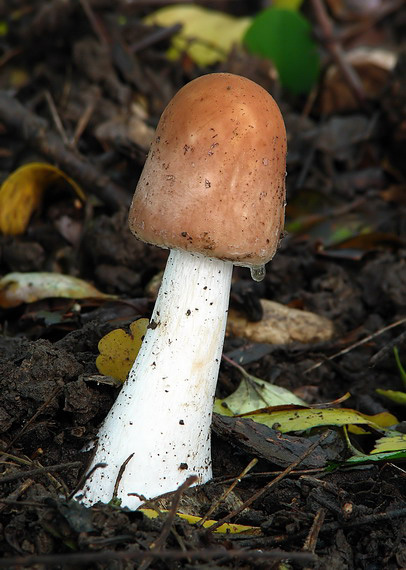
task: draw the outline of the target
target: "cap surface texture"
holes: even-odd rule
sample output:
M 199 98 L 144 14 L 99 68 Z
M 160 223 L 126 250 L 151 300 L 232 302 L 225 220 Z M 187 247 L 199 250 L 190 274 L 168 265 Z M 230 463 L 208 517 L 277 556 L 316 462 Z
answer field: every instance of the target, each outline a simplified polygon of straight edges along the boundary
M 185 85 L 174 97 L 163 112 L 130 208 L 129 222 L 131 231 L 141 240 L 161 247 L 187 250 L 222 259 L 244 266 L 262 265 L 272 258 L 277 248 L 284 221 L 286 154 L 286 134 L 283 119 L 276 103 L 266 90 L 250 80 L 243 77 L 225 73 L 216 73 L 200 77 Z

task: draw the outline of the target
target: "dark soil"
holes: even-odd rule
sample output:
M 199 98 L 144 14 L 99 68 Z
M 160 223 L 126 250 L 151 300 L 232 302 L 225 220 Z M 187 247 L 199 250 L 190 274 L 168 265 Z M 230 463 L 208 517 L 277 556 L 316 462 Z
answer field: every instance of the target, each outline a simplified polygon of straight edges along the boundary
M 51 186 L 23 235 L 0 235 L 0 273 L 52 271 L 81 277 L 117 299 L 87 300 L 49 298 L 0 310 L 0 437 L 2 473 L 0 477 L 0 568 L 268 568 L 389 569 L 406 568 L 406 473 L 402 461 L 366 463 L 356 468 L 326 469 L 352 455 L 341 429 L 321 429 L 284 436 L 248 420 L 215 417 L 213 440 L 214 480 L 202 489 L 188 489 L 180 501 L 196 514 L 203 516 L 255 456 L 260 460 L 209 517 L 219 521 L 247 502 L 229 521 L 261 528 L 259 536 L 215 534 L 170 517 L 178 505 L 169 498 L 169 514 L 153 520 L 115 505 L 97 505 L 88 510 L 70 499 L 88 465 L 89 454 L 81 451 L 94 436 L 117 394 L 117 386 L 101 381 L 95 362 L 100 338 L 114 328 L 126 328 L 138 317 L 150 317 L 154 299 L 151 281 L 164 267 L 167 253 L 136 241 L 127 227 L 127 209 L 148 149 L 150 138 L 165 105 L 179 88 L 194 77 L 210 71 L 230 71 L 251 77 L 271 92 L 280 104 L 288 129 L 287 234 L 262 283 L 253 284 L 246 269 L 235 269 L 231 305 L 258 321 L 260 297 L 329 317 L 335 323 L 334 339 L 320 344 L 256 345 L 240 338 L 227 337 L 224 353 L 240 359 L 250 373 L 290 389 L 312 403 L 330 402 L 350 391 L 346 406 L 371 415 L 385 410 L 397 415 L 399 431 L 406 431 L 406 408 L 377 396 L 376 388 L 403 390 L 393 351 L 395 346 L 406 364 L 406 161 L 406 47 L 406 12 L 402 2 L 377 2 L 378 16 L 340 17 L 340 9 L 352 3 L 328 2 L 343 54 L 356 45 L 386 49 L 397 56 L 397 66 L 378 76 L 379 94 L 370 92 L 368 80 L 360 89 L 347 78 L 341 81 L 347 93 L 358 93 L 344 109 L 329 93 L 325 72 L 331 65 L 332 50 L 316 9 L 319 2 L 305 2 L 304 10 L 320 43 L 324 68 L 318 86 L 308 98 L 285 93 L 269 72 L 269 63 L 235 50 L 224 63 L 201 70 L 187 57 L 170 63 L 165 56 L 169 36 L 160 40 L 140 19 L 157 6 L 155 2 L 0 0 L 0 24 L 8 29 L 0 37 L 0 173 L 2 180 L 27 161 L 58 164 L 89 196 L 81 208 L 68 185 Z M 241 377 L 236 369 L 223 362 L 217 392 L 223 397 L 235 390 Z M 211 2 L 212 7 L 240 15 L 254 14 L 259 1 Z M 353 445 L 366 454 L 372 449 L 377 433 L 353 439 Z M 134 48 L 141 39 L 149 40 L 143 49 Z M 136 120 L 134 105 L 145 112 Z M 337 230 L 346 236 L 337 240 Z

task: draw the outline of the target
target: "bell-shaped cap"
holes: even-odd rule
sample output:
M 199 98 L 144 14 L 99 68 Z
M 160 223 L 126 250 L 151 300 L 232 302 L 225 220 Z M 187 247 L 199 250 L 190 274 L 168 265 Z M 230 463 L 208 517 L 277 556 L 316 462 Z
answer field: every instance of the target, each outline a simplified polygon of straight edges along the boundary
M 181 249 L 231 261 L 237 265 L 248 266 L 263 265 L 273 257 L 279 241 L 284 221 L 286 154 L 286 134 L 283 120 L 277 104 L 267 91 L 247 78 L 225 73 L 216 73 L 200 77 L 185 85 L 174 97 L 163 112 L 145 165 L 134 195 L 129 217 L 131 231 L 141 240 L 166 248 Z

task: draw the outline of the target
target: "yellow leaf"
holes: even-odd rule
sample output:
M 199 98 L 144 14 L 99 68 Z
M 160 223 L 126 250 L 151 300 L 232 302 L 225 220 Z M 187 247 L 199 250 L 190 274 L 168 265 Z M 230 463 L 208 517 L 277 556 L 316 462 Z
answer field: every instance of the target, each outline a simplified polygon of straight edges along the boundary
M 122 382 L 126 380 L 128 374 L 141 346 L 143 338 L 146 332 L 149 321 L 146 317 L 131 323 L 130 328 L 131 333 L 127 334 L 123 329 L 117 329 L 112 331 L 103 337 L 99 342 L 98 347 L 100 354 L 96 360 L 96 366 L 101 374 L 112 377 Z
M 300 7 L 303 2 L 303 0 L 273 0 L 272 5 L 277 8 L 283 9 L 287 9 L 295 11 L 298 11 Z
M 262 534 L 260 527 L 245 525 L 226 523 L 215 530 L 214 533 L 229 534 L 242 534 L 258 536 Z M 158 513 L 155 509 L 141 508 L 139 509 L 147 517 L 151 519 L 159 517 L 161 513 L 167 513 L 167 510 L 161 510 Z M 180 518 L 187 521 L 190 524 L 197 524 L 201 519 L 201 517 L 197 516 L 180 513 L 179 512 L 175 514 Z M 209 528 L 218 522 L 214 520 L 207 520 L 201 525 L 205 528 Z
M 85 195 L 79 186 L 69 177 L 63 172 L 57 168 L 49 164 L 43 163 L 29 163 L 15 170 L 3 183 L 0 188 L 0 232 L 7 235 L 17 235 L 23 233 L 26 229 L 33 212 L 38 208 L 42 201 L 43 194 L 47 187 L 54 183 L 61 178 L 67 181 L 72 187 L 79 198 L 83 201 L 85 200 Z
M 368 416 L 372 423 L 382 428 L 388 428 L 398 423 L 398 419 L 392 414 L 388 412 L 381 412 L 374 415 Z M 354 426 L 350 426 L 349 431 L 356 434 L 363 434 L 368 433 L 363 429 L 357 426 L 353 425 Z
M 325 409 L 313 408 L 308 408 L 293 406 L 284 406 L 277 408 L 268 408 L 248 414 L 243 414 L 238 417 L 247 417 L 259 423 L 262 423 L 283 433 L 295 431 L 304 431 L 315 427 L 331 425 L 340 426 L 358 424 L 370 425 L 376 429 L 381 429 L 381 426 L 375 422 L 376 416 L 369 416 L 351 409 L 343 408 L 329 408 Z M 392 425 L 398 422 L 396 418 L 389 413 L 385 421 L 390 421 Z
M 23 273 L 14 272 L 8 274 L 0 279 L 0 307 L 5 308 L 12 308 L 24 303 L 31 303 L 41 299 L 56 297 L 61 297 L 78 299 L 87 298 L 116 298 L 112 295 L 108 295 L 103 293 L 87 282 L 72 276 L 49 272 Z
M 164 27 L 168 27 L 178 23 L 182 24 L 181 32 L 173 36 L 171 46 L 167 54 L 168 58 L 172 60 L 178 59 L 182 53 L 187 53 L 194 62 L 201 66 L 207 66 L 226 59 L 233 46 L 241 44 L 242 39 L 251 22 L 250 17 L 240 18 L 216 11 L 189 4 L 180 4 L 160 9 L 146 17 L 144 21 L 149 25 L 158 25 Z
M 386 436 L 379 439 L 375 442 L 374 450 L 370 454 L 375 454 L 387 452 L 406 451 L 406 434 L 396 432 L 396 435 L 391 436 L 389 432 Z

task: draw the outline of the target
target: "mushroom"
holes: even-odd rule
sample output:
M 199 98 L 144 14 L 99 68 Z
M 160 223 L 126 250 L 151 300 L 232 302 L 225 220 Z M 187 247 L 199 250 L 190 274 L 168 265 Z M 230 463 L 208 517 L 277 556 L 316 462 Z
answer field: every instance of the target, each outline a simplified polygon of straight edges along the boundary
M 216 73 L 200 77 L 190 82 L 177 93 L 163 112 L 131 205 L 129 217 L 130 228 L 138 239 L 171 250 L 151 320 L 140 351 L 125 383 L 98 433 L 98 443 L 88 478 L 77 497 L 87 505 L 119 498 L 122 505 L 135 510 L 147 499 L 175 490 L 191 475 L 197 475 L 197 483 L 206 483 L 212 476 L 210 433 L 212 410 L 224 339 L 233 264 L 250 268 L 254 279 L 260 280 L 264 274 L 264 265 L 274 256 L 283 227 L 285 199 L 286 135 L 283 119 L 276 103 L 266 90 L 247 78 L 226 73 Z M 106 465 L 93 469 L 99 463 Z

